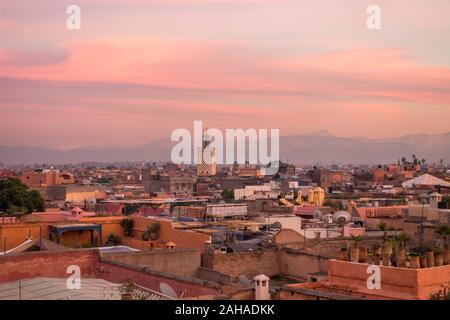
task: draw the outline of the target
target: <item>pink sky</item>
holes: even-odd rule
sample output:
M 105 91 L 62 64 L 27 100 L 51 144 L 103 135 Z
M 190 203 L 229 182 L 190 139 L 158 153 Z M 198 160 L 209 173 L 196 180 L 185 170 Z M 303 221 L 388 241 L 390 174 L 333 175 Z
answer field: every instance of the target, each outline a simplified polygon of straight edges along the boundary
M 122 0 L 34 1 L 30 0 L 18 1 L 7 0 L 0 2 L 0 145 L 31 145 L 67 148 L 80 146 L 140 144 L 160 138 L 169 138 L 172 130 L 180 127 L 191 129 L 194 120 L 202 120 L 205 126 L 221 128 L 279 128 L 282 135 L 293 135 L 324 129 L 341 136 L 393 137 L 417 133 L 440 133 L 450 131 L 450 23 L 450 1 L 444 0 L 420 1 L 416 0 L 376 1 L 250 0 Z M 65 8 L 70 4 L 79 4 L 82 14 L 81 31 L 68 31 L 65 25 Z M 366 27 L 366 7 L 377 3 L 382 9 L 382 30 L 369 32 Z

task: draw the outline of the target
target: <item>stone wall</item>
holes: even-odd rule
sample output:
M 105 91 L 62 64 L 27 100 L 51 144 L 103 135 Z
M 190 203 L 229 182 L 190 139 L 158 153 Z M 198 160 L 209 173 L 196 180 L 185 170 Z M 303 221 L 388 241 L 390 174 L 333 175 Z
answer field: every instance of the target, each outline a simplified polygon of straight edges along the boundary
M 283 249 L 278 250 L 274 249 L 270 249 L 262 252 L 254 252 L 232 253 L 228 254 L 220 253 L 215 253 L 212 257 L 210 253 L 208 259 L 203 259 L 211 263 L 210 268 L 222 274 L 228 275 L 235 281 L 240 275 L 244 275 L 250 279 L 259 274 L 264 274 L 270 277 L 277 275 L 284 275 L 304 279 L 308 279 L 310 273 L 317 273 L 321 272 L 326 273 L 328 269 L 328 261 L 331 257 L 318 254 L 303 252 L 299 250 Z
M 154 271 L 159 271 L 177 275 L 188 276 L 195 276 L 201 264 L 201 257 L 199 249 L 175 249 L 171 250 L 167 249 L 162 250 L 156 249 L 155 250 L 144 252 L 111 253 L 103 255 L 104 259 L 115 261 L 138 266 L 146 267 Z
M 327 257 L 317 254 L 313 254 L 291 250 L 280 250 L 278 260 L 280 267 L 281 273 L 285 275 L 301 278 L 306 280 L 309 278 L 309 274 L 314 273 L 320 273 L 318 272 L 326 273 L 328 270 L 328 263 L 329 259 Z
M 230 276 L 234 279 L 243 274 L 251 278 L 260 274 L 264 274 L 270 277 L 281 273 L 278 264 L 278 250 L 265 250 L 261 252 L 226 253 L 215 253 L 212 262 L 212 269 L 219 272 Z

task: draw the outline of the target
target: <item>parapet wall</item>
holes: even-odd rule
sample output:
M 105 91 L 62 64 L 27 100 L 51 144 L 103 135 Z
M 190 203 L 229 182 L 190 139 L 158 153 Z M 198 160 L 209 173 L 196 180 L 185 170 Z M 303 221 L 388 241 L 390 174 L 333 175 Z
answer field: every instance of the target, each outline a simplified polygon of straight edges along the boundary
M 259 252 L 253 252 L 231 253 L 227 254 L 223 253 L 216 253 L 211 257 L 205 258 L 204 261 L 208 261 L 209 265 L 207 267 L 212 269 L 222 274 L 228 275 L 234 280 L 242 274 L 248 277 L 253 277 L 260 274 L 264 274 L 270 277 L 277 275 L 283 275 L 306 279 L 310 273 L 327 272 L 329 257 L 317 254 L 304 252 L 300 250 L 280 249 L 270 249 Z M 211 253 L 207 253 L 205 256 L 211 255 Z
M 73 250 L 50 252 L 31 252 L 5 256 L 0 258 L 0 283 L 15 281 L 23 279 L 38 277 L 47 277 L 66 278 L 70 276 L 67 272 L 67 268 L 71 265 L 75 265 L 80 267 L 82 277 L 91 277 L 95 276 L 95 264 L 98 258 L 96 250 L 90 249 L 81 249 L 79 250 Z
M 278 262 L 278 250 L 266 250 L 261 252 L 228 253 L 228 254 L 217 253 L 213 256 L 211 269 L 212 269 L 220 273 L 228 275 L 233 278 L 236 278 L 243 274 L 249 277 L 253 277 L 260 274 L 264 274 L 270 277 L 276 275 L 280 274 L 280 270 Z
M 381 274 L 381 289 L 370 290 L 367 286 L 367 280 L 370 274 L 366 273 L 369 265 L 360 263 L 354 263 L 335 260 L 329 260 L 329 285 L 348 286 L 354 291 L 371 296 L 378 296 L 381 298 L 400 299 L 417 300 L 429 300 L 432 293 L 436 293 L 443 288 L 440 285 L 447 284 L 450 278 L 450 265 L 432 268 L 422 269 L 416 269 L 400 268 L 380 266 Z
M 150 251 L 119 253 L 112 253 L 104 254 L 103 257 L 108 260 L 125 263 L 131 265 L 146 267 L 154 271 L 159 271 L 182 276 L 195 276 L 201 265 L 201 255 L 199 249 L 183 249 L 163 250 L 155 249 Z

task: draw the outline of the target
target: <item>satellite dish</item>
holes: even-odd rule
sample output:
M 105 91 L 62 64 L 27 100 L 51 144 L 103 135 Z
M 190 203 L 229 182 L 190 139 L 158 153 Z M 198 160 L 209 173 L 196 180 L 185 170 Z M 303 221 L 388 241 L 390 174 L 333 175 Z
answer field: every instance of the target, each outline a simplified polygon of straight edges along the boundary
M 250 287 L 252 286 L 252 282 L 244 275 L 240 275 L 239 278 L 238 276 L 240 284 L 244 287 Z
M 167 296 L 172 297 L 170 298 L 178 299 L 178 296 L 174 289 L 168 284 L 166 283 L 160 283 L 160 292 Z

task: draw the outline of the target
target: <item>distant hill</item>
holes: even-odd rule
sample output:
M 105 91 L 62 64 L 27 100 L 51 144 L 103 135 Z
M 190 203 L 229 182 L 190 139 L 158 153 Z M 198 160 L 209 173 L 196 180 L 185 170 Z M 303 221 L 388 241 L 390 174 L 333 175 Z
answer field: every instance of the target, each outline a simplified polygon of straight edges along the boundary
M 420 159 L 424 158 L 429 162 L 438 162 L 442 158 L 446 163 L 450 161 L 450 132 L 443 134 L 431 135 L 427 134 L 409 135 L 398 138 L 388 139 L 372 139 L 361 137 L 338 137 L 322 130 L 314 133 L 295 136 L 280 137 L 280 152 L 281 160 L 290 162 L 307 164 L 324 163 L 359 163 L 376 164 L 395 162 L 404 156 L 410 158 L 413 153 Z M 170 159 L 171 148 L 173 144 L 168 140 L 157 140 L 145 145 L 138 146 L 90 147 L 67 150 L 60 150 L 43 147 L 12 147 L 0 146 L 0 162 L 6 165 L 39 163 L 54 164 L 89 162 L 152 161 L 166 161 Z

